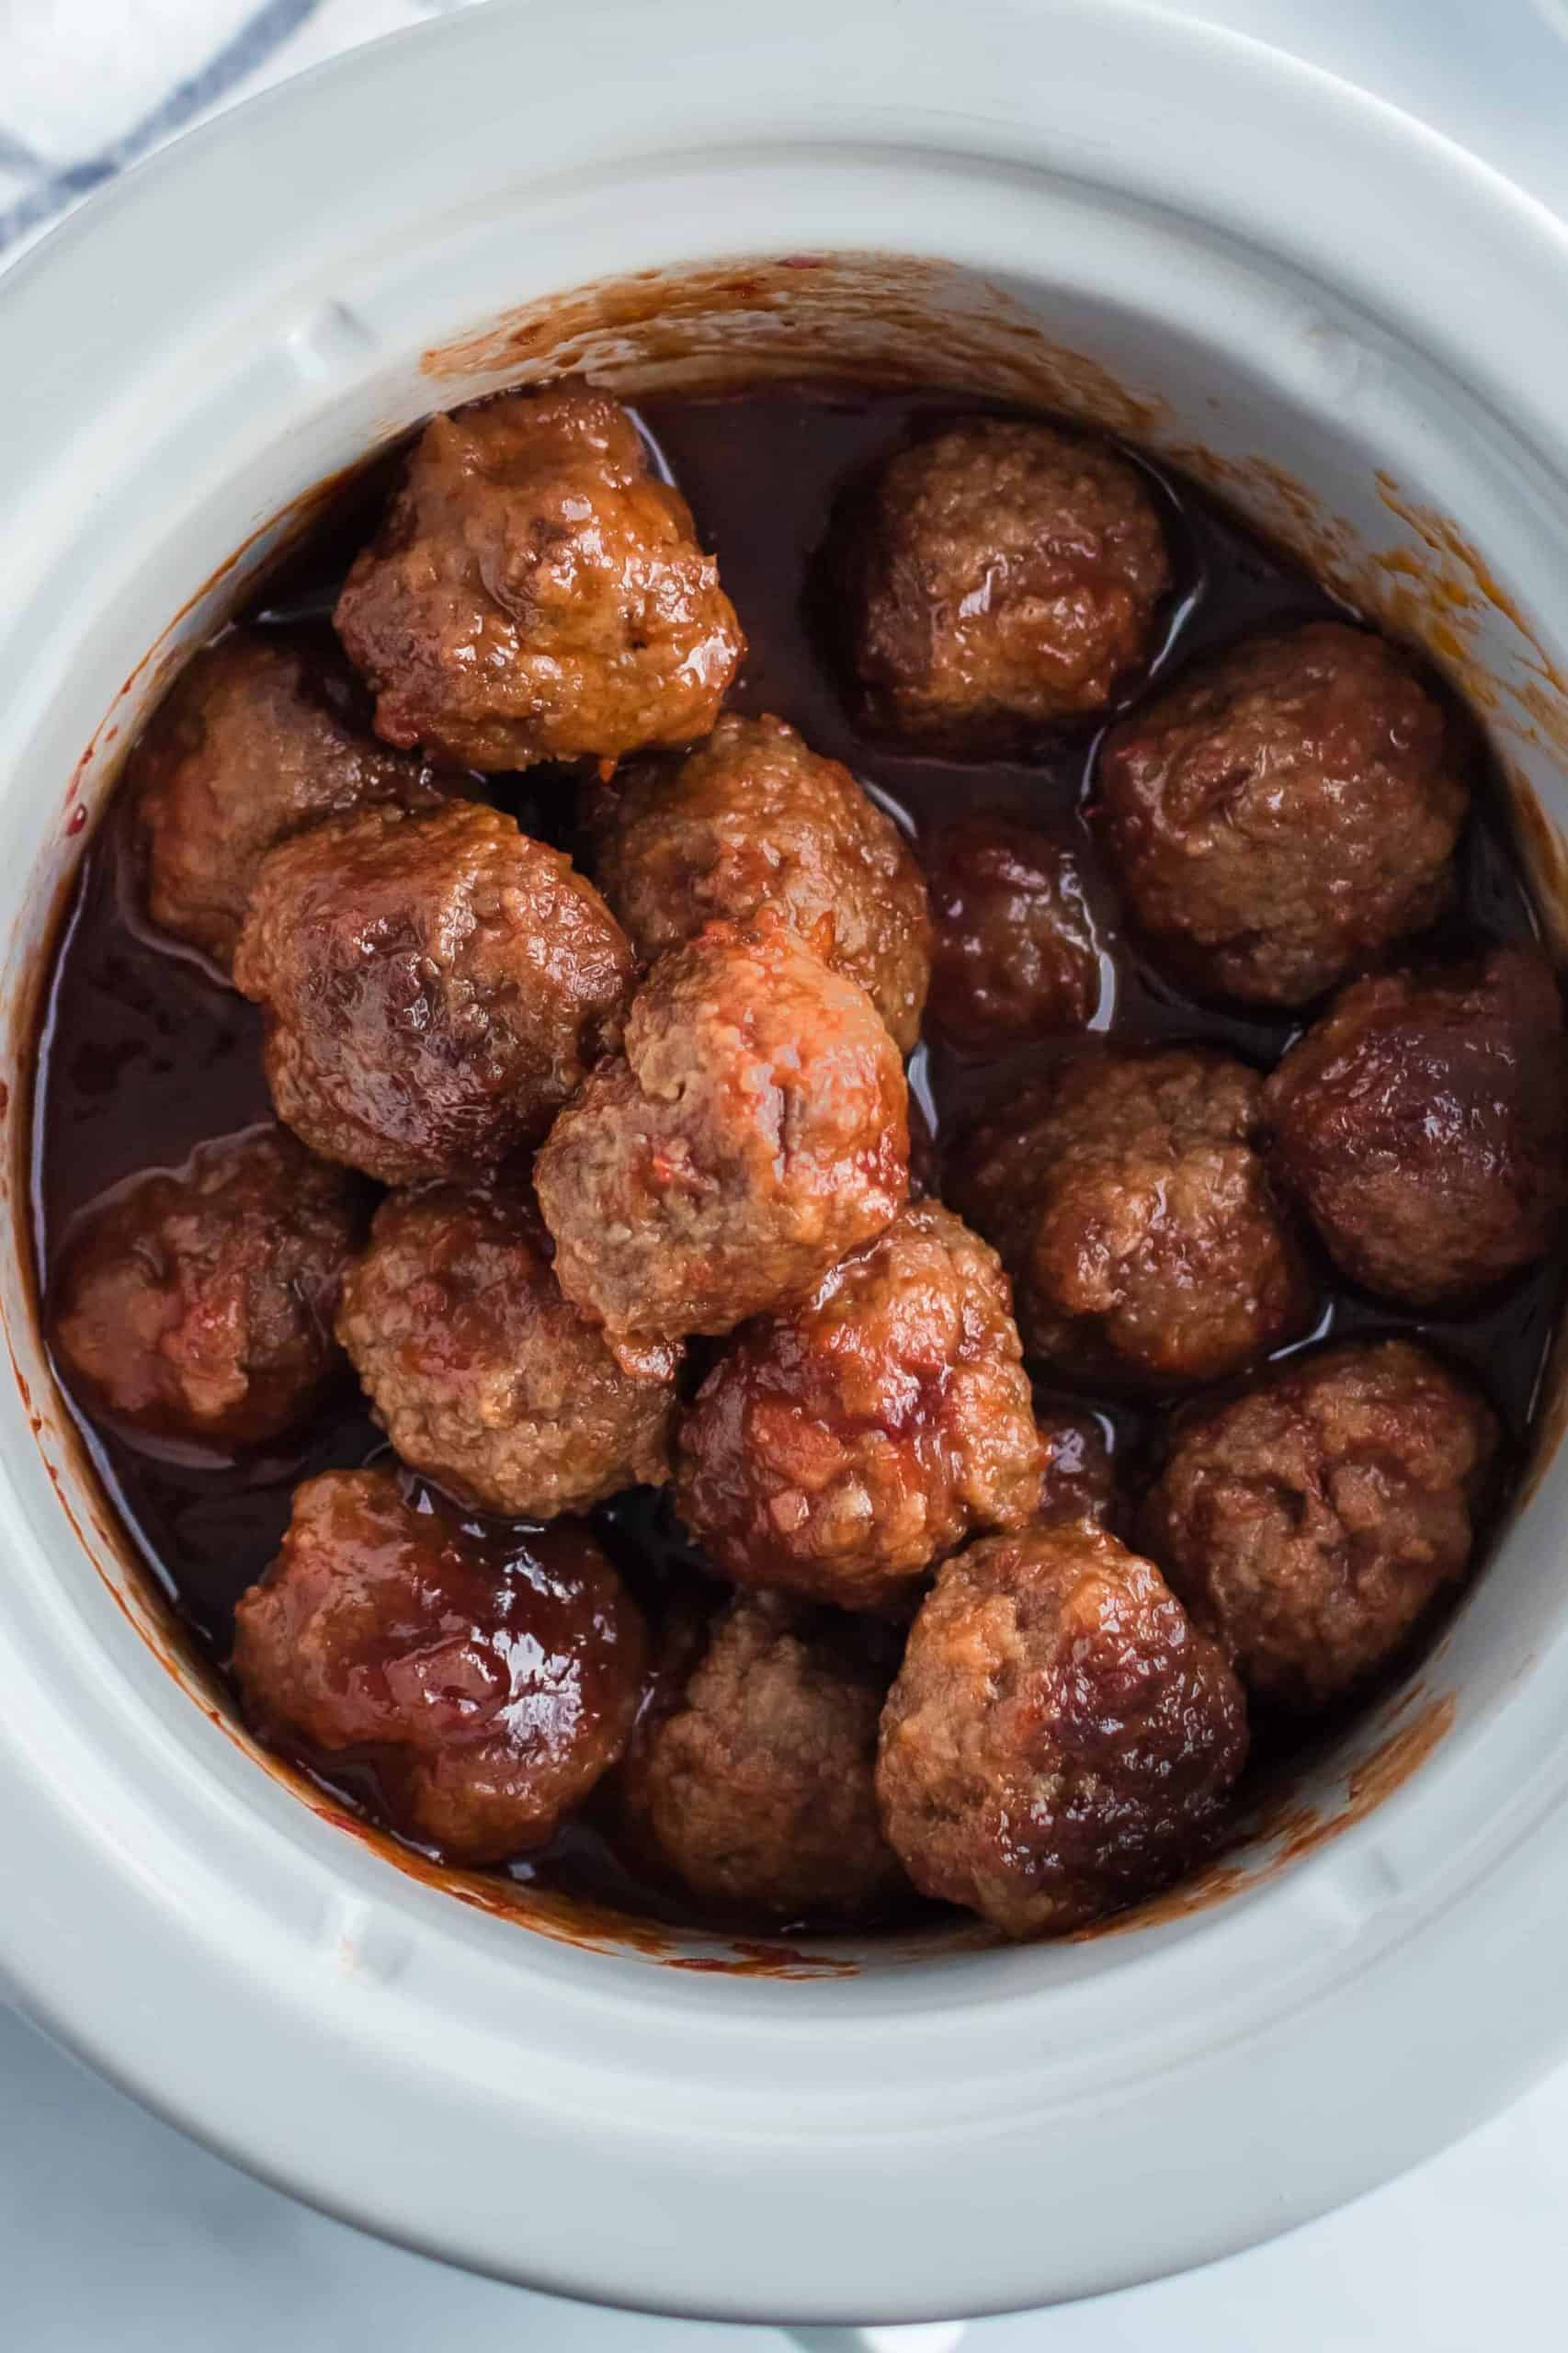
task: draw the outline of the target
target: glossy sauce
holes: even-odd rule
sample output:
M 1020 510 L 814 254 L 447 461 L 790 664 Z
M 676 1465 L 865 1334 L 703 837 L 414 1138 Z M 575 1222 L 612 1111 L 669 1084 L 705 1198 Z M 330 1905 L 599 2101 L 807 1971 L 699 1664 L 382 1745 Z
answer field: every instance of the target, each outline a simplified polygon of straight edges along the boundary
M 843 759 L 915 834 L 961 813 L 1001 811 L 1074 847 L 1099 949 L 1103 983 L 1096 1025 L 1131 1038 L 1204 1040 L 1270 1067 L 1300 1023 L 1194 1006 L 1157 978 L 1120 936 L 1117 903 L 1085 817 L 1098 730 L 1069 732 L 1030 762 L 976 765 L 908 755 L 864 732 L 842 690 L 835 644 L 831 551 L 835 532 L 853 526 L 855 480 L 916 423 L 955 407 L 953 397 L 824 382 L 769 386 L 718 397 L 660 396 L 639 411 L 648 439 L 688 498 L 751 644 L 733 704 L 790 720 L 816 750 Z M 40 1041 L 34 1136 L 36 1243 L 43 1290 L 73 1220 L 100 1192 L 141 1168 L 178 1165 L 196 1143 L 268 1116 L 257 1010 L 142 920 L 138 848 L 124 802 L 111 807 L 88 849 L 62 936 Z M 386 1445 L 347 1383 L 300 1447 L 227 1462 L 154 1453 L 107 1429 L 85 1427 L 103 1478 L 154 1574 L 205 1655 L 222 1670 L 230 1652 L 233 1602 L 274 1558 L 299 1479 L 370 1459 Z M 1165 642 L 1141 693 L 1176 665 L 1246 633 L 1343 614 L 1343 607 L 1178 475 L 1149 467 L 1168 521 L 1178 576 Z M 1468 1317 L 1411 1316 L 1356 1296 L 1319 1260 L 1322 1316 L 1312 1336 L 1407 1332 L 1471 1368 L 1501 1414 L 1517 1461 L 1562 1293 L 1561 1270 L 1551 1266 Z M 1438 945 L 1533 935 L 1535 926 L 1479 738 L 1475 740 L 1476 805 L 1461 848 L 1460 901 Z M 371 528 L 392 472 L 385 460 L 367 472 L 253 604 L 251 621 L 326 623 L 343 571 Z M 943 1140 L 1061 1048 L 1044 1044 L 979 1063 L 937 1045 L 919 1048 L 910 1074 L 929 1132 L 924 1171 L 937 1174 Z M 633 1495 L 595 1515 L 606 1544 L 653 1615 L 670 1584 L 697 1574 L 665 1505 Z M 664 1919 L 694 1915 L 641 1883 L 596 1829 L 580 1822 L 517 1872 Z M 540 769 L 474 784 L 536 833 L 574 848 L 571 777 Z M 1135 1402 L 1093 1398 L 1133 1484 L 1149 1431 Z M 357 1800 L 354 1775 L 321 1775 Z M 1278 1756 L 1265 1726 L 1258 1771 Z

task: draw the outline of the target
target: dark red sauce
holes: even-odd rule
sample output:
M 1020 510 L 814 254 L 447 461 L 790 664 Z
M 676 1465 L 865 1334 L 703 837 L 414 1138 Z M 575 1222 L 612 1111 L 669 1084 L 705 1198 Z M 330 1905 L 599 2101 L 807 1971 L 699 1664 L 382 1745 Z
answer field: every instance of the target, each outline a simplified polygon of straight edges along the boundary
M 1271 1066 L 1300 1024 L 1196 1006 L 1150 971 L 1120 933 L 1116 899 L 1084 815 L 1098 731 L 1065 734 L 1029 762 L 973 764 L 907 755 L 866 733 L 839 686 L 828 549 L 852 506 L 855 479 L 917 421 L 972 400 L 827 382 L 771 385 L 716 397 L 661 396 L 641 404 L 643 429 L 693 506 L 703 544 L 713 549 L 752 649 L 733 702 L 790 720 L 816 750 L 842 758 L 915 833 L 967 811 L 1002 811 L 1074 847 L 1108 980 L 1097 1024 L 1129 1037 L 1205 1040 Z M 39 1043 L 33 1136 L 36 1242 L 42 1293 L 74 1218 L 102 1191 L 141 1168 L 177 1165 L 196 1143 L 268 1116 L 256 1009 L 142 919 L 137 847 L 123 801 L 111 806 L 89 845 L 60 939 Z M 272 1561 L 300 1479 L 377 1455 L 386 1444 L 347 1386 L 296 1449 L 209 1463 L 163 1458 L 85 1420 L 83 1430 L 110 1495 L 197 1646 L 222 1673 L 228 1658 L 235 1598 Z M 1334 598 L 1178 474 L 1148 464 L 1167 514 L 1180 579 L 1153 678 L 1212 647 L 1267 628 L 1345 614 Z M 1472 1369 L 1502 1415 L 1517 1464 L 1563 1287 L 1555 1265 L 1516 1284 L 1481 1311 L 1455 1318 L 1405 1315 L 1353 1294 L 1323 1262 L 1317 1333 L 1406 1332 Z M 1532 935 L 1537 927 L 1480 737 L 1475 735 L 1475 806 L 1461 850 L 1460 899 L 1438 946 Z M 260 624 L 326 620 L 348 562 L 371 528 L 392 467 L 382 460 L 352 483 L 244 616 Z M 693 1919 L 692 1909 L 643 1884 L 591 1822 L 581 1819 L 517 1873 L 656 1918 Z M 923 1045 L 911 1070 L 937 1165 L 943 1139 L 1051 1054 L 1047 1045 L 983 1063 Z M 699 1574 L 664 1504 L 632 1494 L 594 1515 L 605 1543 L 653 1612 L 669 1583 Z M 475 794 L 512 809 L 528 829 L 573 847 L 571 779 L 539 769 L 525 778 L 475 779 Z M 1075 1398 L 1098 1409 L 1134 1482 L 1147 1427 L 1135 1402 Z M 374 1789 L 318 1759 L 322 1778 L 358 1802 Z M 1250 1777 L 1277 1768 L 1280 1745 L 1265 1726 Z

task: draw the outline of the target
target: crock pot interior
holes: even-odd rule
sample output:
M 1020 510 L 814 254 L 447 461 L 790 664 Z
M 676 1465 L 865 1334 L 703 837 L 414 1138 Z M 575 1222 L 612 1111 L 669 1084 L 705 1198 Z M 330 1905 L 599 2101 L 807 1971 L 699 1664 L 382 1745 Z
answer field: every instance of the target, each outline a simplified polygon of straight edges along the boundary
M 214 627 L 315 509 L 325 449 L 340 463 L 400 434 L 426 412 L 511 384 L 574 370 L 623 393 L 823 369 L 928 381 L 1027 400 L 1158 450 L 1215 489 L 1368 613 L 1426 652 L 1488 724 L 1545 917 L 1561 944 L 1568 939 L 1568 881 L 1560 830 L 1568 820 L 1568 651 L 1551 623 L 1551 540 L 1568 532 L 1565 488 L 1448 373 L 1328 294 L 1211 238 L 1203 253 L 1171 233 L 1163 271 L 1122 246 L 1148 224 L 1100 218 L 1095 277 L 1042 263 L 1039 280 L 909 255 L 801 253 L 642 271 L 481 319 L 423 351 L 386 352 L 338 391 L 337 362 L 362 329 L 343 305 L 309 322 L 302 370 L 320 379 L 316 430 L 278 441 L 249 479 L 193 483 L 203 514 L 185 572 L 176 533 L 113 586 L 119 608 L 142 612 L 143 654 L 97 730 L 86 690 L 72 715 L 81 763 L 35 779 L 54 817 L 30 851 L 32 881 L 7 961 L 12 1235 L 0 1301 L 19 1384 L 6 1442 L 36 1447 L 51 1482 L 58 1569 L 87 1620 L 133 1625 L 174 1705 L 197 1705 L 239 1745 L 258 1790 L 282 1769 L 253 1749 L 130 1552 L 51 1383 L 33 1313 L 28 1245 L 27 1058 L 47 948 L 77 858 L 141 716 L 188 647 Z M 1112 1926 L 1116 1948 L 1184 1932 L 1210 1906 L 1248 1902 L 1376 1805 L 1466 1724 L 1500 1706 L 1562 1611 L 1553 1558 L 1563 1474 L 1552 1456 L 1567 1406 L 1560 1350 L 1526 1496 L 1486 1573 L 1418 1672 L 1299 1774 L 1287 1798 L 1264 1808 L 1249 1836 L 1195 1883 Z M 916 1938 L 744 1948 L 598 1915 L 495 1879 L 443 1873 L 344 1825 L 394 1868 L 558 1938 L 632 1956 L 790 1976 L 910 1965 L 1016 1966 L 976 1927 Z M 1070 1977 L 1102 1966 L 1110 1938 L 1031 1953 L 1028 1966 Z M 228 515 L 236 554 L 204 581 L 198 554 Z M 260 483 L 271 483 L 269 520 L 256 522 Z M 298 1784 L 301 1800 L 335 1816 L 319 1794 Z

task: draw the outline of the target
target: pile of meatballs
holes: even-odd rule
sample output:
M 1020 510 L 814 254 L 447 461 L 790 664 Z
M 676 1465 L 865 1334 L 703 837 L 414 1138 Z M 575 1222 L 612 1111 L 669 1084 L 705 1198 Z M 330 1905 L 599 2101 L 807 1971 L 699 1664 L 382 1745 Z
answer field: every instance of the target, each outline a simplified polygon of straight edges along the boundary
M 1168 625 L 1174 567 L 1157 497 L 1134 459 L 1034 418 L 947 415 L 885 457 L 842 565 L 846 688 L 903 748 L 1017 759 L 1058 731 L 1107 725 L 1092 766 L 1092 825 L 1140 951 L 1189 999 L 1301 1013 L 1296 1040 L 1269 1074 L 1214 1049 L 1096 1032 L 1099 968 L 1069 854 L 1020 822 L 963 814 L 916 847 L 853 776 L 778 718 L 725 709 L 747 649 L 712 559 L 624 409 L 573 383 L 498 397 L 429 424 L 335 606 L 335 649 L 307 631 L 233 629 L 192 659 L 131 756 L 147 915 L 260 1007 L 275 1119 L 119 1187 L 78 1222 L 49 1299 L 56 1362 L 88 1410 L 156 1445 L 276 1451 L 353 1369 L 392 1453 L 303 1481 L 277 1561 L 240 1602 L 232 1674 L 258 1735 L 325 1774 L 367 1768 L 389 1825 L 453 1862 L 497 1865 L 537 1852 L 587 1802 L 644 1872 L 717 1915 L 831 1925 L 899 1917 L 917 1892 L 1025 1938 L 1077 1930 L 1174 1881 L 1225 1835 L 1255 1718 L 1304 1722 L 1366 1689 L 1466 1571 L 1489 1507 L 1500 1432 L 1471 1382 L 1407 1338 L 1315 1345 L 1324 1265 L 1377 1300 L 1442 1315 L 1519 1277 L 1559 1241 L 1568 1166 L 1562 1004 L 1550 963 L 1529 944 L 1434 961 L 1419 946 L 1449 901 L 1469 787 L 1450 714 L 1396 649 L 1348 621 L 1287 629 L 1146 684 Z M 1046 1040 L 1058 1048 L 912 1180 L 908 1058 L 926 1034 L 976 1062 Z M 651 1608 L 617 1572 L 595 1511 L 630 1488 L 658 1488 L 705 1574 Z M 534 769 L 574 800 L 583 870 L 496 806 L 486 780 Z M 1129 1481 L 1090 1400 L 1159 1403 L 1162 1452 Z

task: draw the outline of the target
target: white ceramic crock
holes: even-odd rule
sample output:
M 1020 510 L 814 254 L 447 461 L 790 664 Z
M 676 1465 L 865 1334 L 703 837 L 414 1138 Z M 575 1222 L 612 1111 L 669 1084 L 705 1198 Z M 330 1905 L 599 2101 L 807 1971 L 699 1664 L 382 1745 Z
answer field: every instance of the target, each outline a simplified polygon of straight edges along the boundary
M 1413 2162 L 1506 2101 L 1568 2041 L 1559 1945 L 1568 1880 L 1568 1470 L 1550 1464 L 1435 1660 L 1205 1892 L 1089 1942 L 1006 1951 L 971 1938 L 801 1959 L 658 1945 L 605 1923 L 520 1918 L 460 1900 L 310 1805 L 249 1751 L 141 1597 L 51 1393 L 23 1280 L 25 1046 L 40 943 L 126 735 L 174 653 L 221 616 L 302 493 L 431 407 L 564 363 L 629 384 L 828 358 L 1028 392 L 1178 453 L 1432 652 L 1489 713 L 1549 892 L 1568 808 L 1568 245 L 1543 212 L 1413 123 L 1269 52 L 1109 0 L 1026 6 L 794 0 L 780 9 L 560 4 L 484 9 L 350 57 L 197 135 L 80 213 L 0 287 L 0 913 L 6 916 L 12 1229 L 0 1289 L 17 1377 L 0 1398 L 0 1955 L 20 2002 L 93 2063 L 244 2165 L 333 2211 L 452 2259 L 575 2295 L 718 2316 L 917 2319 L 1078 2296 L 1205 2260 L 1304 2219 Z

